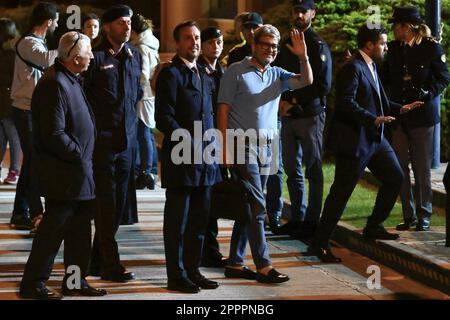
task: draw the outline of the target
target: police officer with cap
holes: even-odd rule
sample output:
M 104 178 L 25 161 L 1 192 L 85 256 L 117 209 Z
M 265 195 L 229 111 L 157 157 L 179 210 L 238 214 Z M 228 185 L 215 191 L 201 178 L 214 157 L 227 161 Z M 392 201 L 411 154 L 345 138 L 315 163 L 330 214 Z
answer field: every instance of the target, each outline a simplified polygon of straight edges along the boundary
M 102 279 L 117 282 L 125 282 L 133 279 L 135 274 L 126 271 L 120 262 L 118 247 L 115 236 L 126 210 L 126 204 L 137 199 L 135 190 L 129 190 L 129 180 L 134 179 L 133 172 L 133 155 L 136 144 L 136 135 L 137 125 L 136 106 L 142 95 L 142 90 L 140 86 L 141 64 L 141 59 L 138 51 L 126 42 L 130 39 L 132 10 L 127 5 L 114 5 L 105 12 L 102 19 L 105 36 L 100 45 L 93 51 L 94 57 L 86 74 L 85 85 L 85 90 L 95 116 L 97 133 L 97 138 L 94 154 L 94 176 L 96 187 L 96 210 L 95 217 L 96 233 L 91 264 L 91 275 L 101 275 Z
M 326 111 L 326 97 L 330 91 L 332 80 L 332 60 L 329 47 L 319 35 L 313 31 L 311 24 L 316 14 L 314 0 L 292 0 L 292 15 L 294 27 L 304 34 L 314 78 L 313 84 L 304 88 L 285 93 L 282 97 L 281 107 L 283 119 L 282 124 L 282 141 L 283 165 L 288 178 L 287 182 L 292 208 L 291 220 L 280 228 L 278 232 L 290 234 L 299 237 L 309 237 L 313 235 L 319 220 L 322 207 L 323 188 L 322 153 L 323 132 L 325 123 Z M 290 43 L 289 39 L 282 44 L 276 64 L 294 73 L 299 73 L 298 58 L 286 48 L 286 43 Z M 306 177 L 309 183 L 309 196 L 306 198 L 306 190 L 302 168 L 303 163 L 306 168 Z
M 384 85 L 391 100 L 401 104 L 405 104 L 418 100 L 425 102 L 424 106 L 402 115 L 392 128 L 392 144 L 404 172 L 405 177 L 400 194 L 402 203 L 404 221 L 397 226 L 397 230 L 407 230 L 415 226 L 417 231 L 428 231 L 430 227 L 430 219 L 432 211 L 431 165 L 433 154 L 433 143 L 434 127 L 439 121 L 440 95 L 450 82 L 450 77 L 446 63 L 446 56 L 440 44 L 432 37 L 430 31 L 421 18 L 418 8 L 414 7 L 395 7 L 393 15 L 388 21 L 393 24 L 393 29 L 395 40 L 389 43 L 389 49 L 384 66 Z M 409 167 L 409 162 L 411 162 L 415 178 L 414 192 L 411 186 Z
M 212 82 L 213 94 L 212 92 L 213 99 L 212 99 L 214 114 L 214 127 L 217 127 L 216 115 L 217 113 L 217 98 L 220 85 L 220 81 L 224 73 L 224 69 L 219 60 L 223 50 L 223 36 L 220 29 L 216 27 L 208 27 L 201 31 L 201 41 L 202 53 L 197 60 L 197 64 L 203 67 L 210 78 Z M 226 265 L 227 261 L 220 252 L 219 244 L 217 240 L 218 230 L 218 226 L 217 219 L 210 217 L 205 235 L 202 256 L 202 266 L 207 267 L 223 267 Z
M 241 30 L 242 34 L 243 34 L 246 41 L 246 44 L 240 47 L 235 48 L 234 50 L 230 51 L 228 55 L 229 55 L 227 64 L 228 68 L 231 64 L 241 61 L 246 57 L 252 55 L 251 44 L 253 41 L 253 35 L 255 30 L 259 27 L 263 25 L 263 20 L 261 16 L 256 12 L 250 12 L 242 19 Z

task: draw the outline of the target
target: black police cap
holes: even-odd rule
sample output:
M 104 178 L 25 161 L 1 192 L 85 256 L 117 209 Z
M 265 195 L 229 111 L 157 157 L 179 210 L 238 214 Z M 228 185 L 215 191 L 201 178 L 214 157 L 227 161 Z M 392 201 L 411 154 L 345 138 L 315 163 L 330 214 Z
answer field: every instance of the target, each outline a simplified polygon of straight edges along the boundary
M 394 9 L 393 16 L 387 20 L 390 23 L 406 23 L 419 24 L 423 23 L 423 21 L 420 15 L 419 11 L 417 7 L 405 7 L 396 6 Z
M 251 26 L 259 26 L 263 25 L 263 20 L 261 16 L 256 12 L 252 12 L 248 14 L 242 19 L 242 25 L 246 26 L 250 25 Z
M 130 17 L 130 19 L 133 15 L 133 11 L 129 6 L 120 4 L 112 6 L 104 12 L 102 19 L 102 23 L 108 23 L 112 22 L 121 17 Z
M 314 0 L 292 0 L 292 2 L 291 3 L 294 8 L 296 7 L 300 7 L 306 10 L 315 9 L 315 5 Z
M 203 42 L 218 38 L 222 36 L 221 30 L 219 28 L 215 27 L 208 27 L 201 32 L 201 41 Z

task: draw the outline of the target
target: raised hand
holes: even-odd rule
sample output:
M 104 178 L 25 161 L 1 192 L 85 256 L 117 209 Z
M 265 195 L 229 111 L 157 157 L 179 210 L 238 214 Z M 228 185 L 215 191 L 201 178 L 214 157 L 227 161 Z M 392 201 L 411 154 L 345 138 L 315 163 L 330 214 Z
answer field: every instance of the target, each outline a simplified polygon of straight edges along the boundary
M 288 44 L 286 44 L 286 45 L 291 52 L 302 60 L 306 60 L 307 58 L 307 49 L 304 37 L 304 34 L 297 29 L 293 29 L 292 31 L 291 29 L 291 37 L 292 45 Z

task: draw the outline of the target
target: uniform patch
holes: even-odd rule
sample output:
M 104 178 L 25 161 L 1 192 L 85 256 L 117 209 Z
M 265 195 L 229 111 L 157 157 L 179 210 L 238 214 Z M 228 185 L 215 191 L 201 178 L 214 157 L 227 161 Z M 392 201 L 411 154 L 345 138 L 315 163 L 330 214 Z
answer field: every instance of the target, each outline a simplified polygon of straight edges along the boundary
M 444 53 L 441 57 L 442 62 L 445 63 L 446 61 L 446 57 Z
M 114 65 L 112 64 L 108 65 L 104 65 L 100 66 L 100 70 L 105 70 L 109 69 L 114 68 Z
M 320 55 L 320 59 L 324 62 L 326 62 L 327 58 L 325 54 L 321 54 L 323 55 Z

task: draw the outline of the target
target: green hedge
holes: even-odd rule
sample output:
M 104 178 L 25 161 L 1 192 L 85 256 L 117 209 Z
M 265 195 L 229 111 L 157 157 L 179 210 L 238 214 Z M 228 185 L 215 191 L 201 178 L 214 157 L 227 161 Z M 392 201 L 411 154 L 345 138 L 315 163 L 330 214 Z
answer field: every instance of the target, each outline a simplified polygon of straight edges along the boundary
M 329 45 L 332 52 L 334 73 L 338 70 L 344 61 L 344 54 L 347 48 L 353 51 L 357 48 L 356 41 L 356 36 L 358 27 L 367 21 L 369 14 L 367 10 L 369 6 L 375 5 L 379 6 L 381 15 L 381 22 L 385 27 L 390 27 L 386 20 L 392 15 L 394 5 L 402 5 L 407 6 L 414 5 L 420 8 L 422 17 L 425 17 L 425 13 L 424 0 L 395 1 L 377 0 L 334 0 L 332 1 L 325 0 L 321 1 L 316 1 L 316 18 L 313 24 L 314 28 Z M 284 3 L 277 6 L 266 12 L 264 16 L 265 23 L 269 23 L 278 27 L 285 36 L 290 28 L 291 12 L 290 0 L 286 0 Z M 450 90 L 446 90 L 443 95 L 441 106 L 442 116 L 441 142 L 442 160 L 447 160 L 450 155 L 450 125 L 448 119 L 450 115 Z M 442 45 L 449 59 L 450 56 L 450 26 L 445 23 L 442 36 Z M 450 22 L 450 0 L 442 0 L 442 23 Z M 331 108 L 333 105 L 333 99 L 334 91 L 333 89 L 329 99 Z M 390 29 L 389 39 L 393 39 L 392 31 Z

